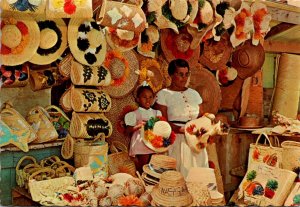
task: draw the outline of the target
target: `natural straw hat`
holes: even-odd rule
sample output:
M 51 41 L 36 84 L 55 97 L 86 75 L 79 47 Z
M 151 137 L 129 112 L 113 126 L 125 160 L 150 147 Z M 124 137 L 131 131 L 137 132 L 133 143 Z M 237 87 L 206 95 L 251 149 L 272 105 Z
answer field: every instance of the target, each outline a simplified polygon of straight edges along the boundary
M 31 62 L 35 64 L 42 65 L 50 64 L 52 62 L 58 59 L 63 53 L 67 47 L 67 27 L 65 23 L 62 19 L 57 18 L 52 20 L 47 20 L 44 18 L 40 19 L 37 19 L 38 24 L 40 29 L 40 42 L 39 47 L 37 51 L 30 61 Z
M 7 12 L 3 12 L 1 16 L 2 21 L 1 22 L 1 47 L 0 55 L 1 53 L 0 60 L 1 64 L 10 66 L 19 65 L 31 59 L 34 54 L 35 54 L 37 49 L 39 45 L 40 33 L 38 25 L 34 19 L 30 16 L 26 14 L 18 15 L 20 14 L 11 13 Z
M 221 103 L 221 90 L 219 85 L 214 75 L 208 70 L 204 68 L 199 64 L 195 65 L 197 66 L 191 67 L 190 68 L 191 72 L 190 81 L 190 87 L 198 91 L 203 100 L 202 107 L 203 105 L 203 110 L 208 113 L 212 113 L 215 114 L 217 113 Z
M 155 52 L 156 46 L 160 38 L 160 34 L 158 29 L 156 26 L 152 25 L 149 26 L 149 27 L 144 30 L 141 34 L 141 37 L 138 44 L 137 49 L 138 53 L 139 53 L 144 56 L 154 58 L 156 57 L 156 50 Z
M 135 54 L 134 50 L 127 51 L 122 53 L 114 50 L 111 50 L 107 52 L 103 66 L 109 70 L 111 74 L 111 78 L 112 80 L 109 86 L 106 86 L 105 89 L 111 97 L 116 98 L 121 98 L 133 91 L 138 81 L 138 75 L 134 71 L 139 68 L 139 63 Z
M 182 176 L 180 172 L 174 171 L 167 171 L 163 173 L 162 172 L 161 178 L 159 184 L 154 187 L 151 193 L 153 200 L 157 205 L 162 206 L 187 206 L 193 203 L 193 199 L 191 195 L 188 190 L 186 183 L 183 176 Z
M 75 18 L 70 20 L 68 27 L 68 41 L 71 52 L 76 60 L 81 63 L 85 65 L 92 66 L 97 66 L 101 65 L 104 60 L 106 52 L 106 43 L 103 32 L 98 24 L 92 19 Z
M 177 34 L 173 31 L 174 30 L 168 29 L 161 30 L 161 47 L 164 54 L 169 63 L 171 61 L 174 59 L 180 58 L 188 61 L 190 65 L 190 67 L 196 64 L 198 61 L 199 56 L 200 52 L 200 45 L 198 45 L 193 51 L 190 47 L 190 45 L 192 41 L 192 37 L 187 31 L 184 27 L 180 32 L 181 33 Z

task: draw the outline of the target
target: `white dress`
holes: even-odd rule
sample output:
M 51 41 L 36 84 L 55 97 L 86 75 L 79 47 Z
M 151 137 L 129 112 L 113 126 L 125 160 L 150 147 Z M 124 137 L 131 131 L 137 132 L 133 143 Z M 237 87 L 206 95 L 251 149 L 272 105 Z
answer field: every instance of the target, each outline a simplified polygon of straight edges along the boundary
M 166 106 L 168 110 L 167 111 L 168 120 L 179 126 L 184 126 L 185 122 L 192 120 L 197 118 L 199 113 L 199 106 L 202 102 L 202 99 L 198 92 L 193 89 L 189 88 L 184 91 L 173 91 L 169 89 L 163 89 L 158 92 L 156 96 L 156 102 L 161 105 Z M 176 134 L 176 138 L 175 142 L 169 149 L 169 156 L 174 157 L 177 162 L 177 170 L 181 172 L 184 177 L 186 177 L 190 168 L 193 167 L 208 167 L 208 157 L 207 152 L 205 148 L 199 153 L 192 152 L 186 142 L 184 134 Z M 177 123 L 181 121 L 183 123 Z

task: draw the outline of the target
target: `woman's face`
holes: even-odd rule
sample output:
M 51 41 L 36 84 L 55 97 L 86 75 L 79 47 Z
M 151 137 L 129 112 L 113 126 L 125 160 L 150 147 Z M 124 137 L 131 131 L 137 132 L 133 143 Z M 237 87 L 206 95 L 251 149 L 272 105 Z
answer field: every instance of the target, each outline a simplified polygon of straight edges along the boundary
M 189 69 L 186 67 L 178 67 L 177 69 L 176 67 L 174 74 L 170 77 L 172 77 L 172 84 L 178 88 L 180 89 L 185 88 L 190 74 Z

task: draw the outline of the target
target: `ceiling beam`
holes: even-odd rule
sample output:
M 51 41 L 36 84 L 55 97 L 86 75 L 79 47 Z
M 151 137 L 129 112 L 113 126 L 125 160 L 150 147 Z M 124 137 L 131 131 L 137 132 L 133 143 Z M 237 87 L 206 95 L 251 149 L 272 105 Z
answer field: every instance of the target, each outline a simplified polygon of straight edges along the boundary
M 265 40 L 263 44 L 263 45 L 265 52 L 276 53 L 285 53 L 300 54 L 300 43 L 286 42 L 277 41 L 273 40 Z

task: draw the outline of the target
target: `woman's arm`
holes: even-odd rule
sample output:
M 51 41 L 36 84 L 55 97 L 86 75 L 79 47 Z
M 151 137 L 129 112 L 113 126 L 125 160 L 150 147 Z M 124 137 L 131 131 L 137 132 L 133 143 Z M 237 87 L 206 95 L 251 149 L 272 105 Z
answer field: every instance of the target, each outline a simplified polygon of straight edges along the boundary
M 164 106 L 157 103 L 155 103 L 155 105 L 153 107 L 154 109 L 159 110 L 161 111 L 163 118 L 164 116 L 167 120 L 168 122 L 168 116 L 167 112 L 168 110 L 167 106 Z M 174 124 L 171 122 L 169 122 L 170 125 L 172 129 L 175 133 L 184 133 L 184 127 L 178 126 Z

